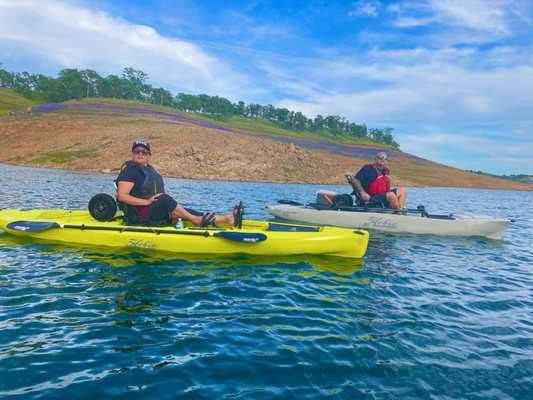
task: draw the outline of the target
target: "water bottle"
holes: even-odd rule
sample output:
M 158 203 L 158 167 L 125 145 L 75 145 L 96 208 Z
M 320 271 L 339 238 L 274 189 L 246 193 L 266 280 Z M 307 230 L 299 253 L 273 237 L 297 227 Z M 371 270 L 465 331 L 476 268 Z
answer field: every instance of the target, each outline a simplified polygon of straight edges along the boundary
M 183 220 L 180 218 L 178 218 L 175 228 L 176 229 L 178 230 L 183 229 Z

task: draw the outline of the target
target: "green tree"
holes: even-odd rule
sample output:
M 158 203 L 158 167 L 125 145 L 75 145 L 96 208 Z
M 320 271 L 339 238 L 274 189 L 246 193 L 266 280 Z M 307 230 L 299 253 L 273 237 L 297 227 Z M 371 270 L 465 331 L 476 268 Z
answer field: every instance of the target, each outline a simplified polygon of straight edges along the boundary
M 68 100 L 67 93 L 61 82 L 57 79 L 38 74 L 39 75 L 35 75 L 35 89 L 32 95 L 33 99 L 41 101 L 60 102 Z
M 311 128 L 313 130 L 322 130 L 325 126 L 325 121 L 323 116 L 321 115 L 317 115 L 314 119 Z
M 171 92 L 165 89 L 161 88 L 152 88 L 149 95 L 150 103 L 155 104 L 159 104 L 160 106 L 175 107 L 175 100 Z
M 205 94 L 201 94 L 197 97 L 199 97 L 201 104 L 201 111 L 202 113 L 218 119 L 226 119 L 230 117 L 233 113 L 233 106 L 231 102 L 227 99 L 217 96 L 210 96 Z
M 246 116 L 253 118 L 257 118 L 260 117 L 262 106 L 258 104 L 251 103 L 246 106 Z
M 335 136 L 336 136 L 341 132 L 340 127 L 340 122 L 341 118 L 337 115 L 333 116 L 327 116 L 325 119 L 325 125 L 328 130 Z
M 287 125 L 290 117 L 290 111 L 286 108 L 277 108 L 274 110 L 273 117 L 273 121 L 278 123 L 281 124 Z
M 103 87 L 103 79 L 95 70 L 88 69 L 80 71 L 81 80 L 85 82 L 86 88 L 86 93 L 85 97 L 89 98 L 90 97 L 100 97 L 103 90 L 102 85 Z
M 123 70 L 122 78 L 123 78 L 125 87 L 124 87 L 126 99 L 138 101 L 145 101 L 148 97 L 151 87 L 150 85 L 146 84 L 146 80 L 148 79 L 148 75 L 142 71 L 134 69 L 130 67 Z
M 103 79 L 101 87 L 101 96 L 106 98 L 110 98 L 125 99 L 126 97 L 126 81 L 116 75 L 112 74 Z
M 263 107 L 262 108 L 262 118 L 264 118 L 270 121 L 276 122 L 275 121 L 276 109 L 273 105 L 269 104 Z
M 176 107 L 180 110 L 187 112 L 198 112 L 201 110 L 202 104 L 198 96 L 180 93 L 175 98 Z
M 294 115 L 293 124 L 294 129 L 303 130 L 307 127 L 307 117 L 300 112 L 296 112 Z
M 30 97 L 35 85 L 33 80 L 30 74 L 26 72 L 19 73 L 15 72 L 13 75 L 13 85 L 12 89 L 21 95 L 26 97 Z
M 364 124 L 349 123 L 349 127 L 349 131 L 348 129 L 349 134 L 357 138 L 363 138 L 367 137 L 368 133 L 367 126 Z
M 63 85 L 67 94 L 68 99 L 79 99 L 85 97 L 87 90 L 87 83 L 83 79 L 81 72 L 76 69 L 64 69 L 59 72 L 58 77 L 59 82 Z
M 237 102 L 239 103 L 233 104 L 233 114 L 239 116 L 244 116 L 245 114 L 245 103 L 242 101 Z
M 12 89 L 14 85 L 14 74 L 9 72 L 8 71 L 4 69 L 0 69 L 0 87 L 8 88 Z

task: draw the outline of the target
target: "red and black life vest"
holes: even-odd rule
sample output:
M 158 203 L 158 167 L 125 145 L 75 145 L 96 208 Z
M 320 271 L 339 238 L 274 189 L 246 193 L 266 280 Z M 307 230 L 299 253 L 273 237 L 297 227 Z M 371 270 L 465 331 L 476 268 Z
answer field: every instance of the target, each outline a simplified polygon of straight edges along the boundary
M 386 167 L 381 170 L 379 169 L 373 164 L 369 164 L 377 171 L 377 176 L 375 180 L 371 182 L 368 186 L 367 192 L 371 197 L 378 194 L 385 193 L 390 191 L 390 186 L 389 171 Z

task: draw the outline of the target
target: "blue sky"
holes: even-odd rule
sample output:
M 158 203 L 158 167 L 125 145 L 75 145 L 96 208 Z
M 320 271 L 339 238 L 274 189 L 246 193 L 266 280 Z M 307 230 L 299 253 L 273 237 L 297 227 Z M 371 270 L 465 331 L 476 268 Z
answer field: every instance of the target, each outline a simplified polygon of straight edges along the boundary
M 0 64 L 9 71 L 25 71 L 55 76 L 62 68 L 95 69 L 100 75 L 121 74 L 124 67 L 132 67 L 148 73 L 152 86 L 167 88 L 173 92 L 218 95 L 232 100 L 274 105 L 300 111 L 309 117 L 318 115 L 340 115 L 351 121 L 374 127 L 392 127 L 402 150 L 446 165 L 498 174 L 533 174 L 533 1 L 527 0 L 330 1 L 268 1 L 72 0 L 0 0 Z

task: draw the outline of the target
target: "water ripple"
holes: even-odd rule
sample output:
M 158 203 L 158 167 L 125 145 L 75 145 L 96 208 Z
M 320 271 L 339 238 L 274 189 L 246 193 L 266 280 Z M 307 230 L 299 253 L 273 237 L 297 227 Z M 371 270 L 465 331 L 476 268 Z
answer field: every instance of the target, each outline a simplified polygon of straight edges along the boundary
M 196 257 L 48 244 L 0 235 L 0 397 L 5 398 L 155 398 L 184 399 L 211 398 L 408 399 L 412 398 L 473 399 L 527 399 L 533 387 L 532 223 L 523 217 L 533 212 L 531 193 L 434 189 L 410 189 L 410 198 L 415 203 L 431 203 L 432 212 L 451 211 L 463 206 L 456 198 L 468 199 L 467 209 L 516 219 L 501 241 L 373 233 L 365 260 L 347 260 L 323 257 Z M 85 207 L 92 193 L 109 191 L 110 184 L 108 175 L 68 173 L 0 165 L 3 182 L 1 197 L 5 207 L 16 207 L 22 198 L 36 207 Z M 268 219 L 264 206 L 281 197 L 303 200 L 321 186 L 169 180 L 169 189 L 179 191 L 182 201 L 223 210 L 229 204 L 243 197 L 251 218 Z M 510 201 L 517 206 L 512 209 L 499 206 Z M 51 202 L 43 194 L 58 193 Z M 27 182 L 32 191 L 20 186 L 19 181 Z

